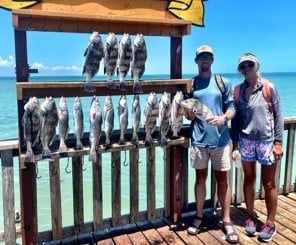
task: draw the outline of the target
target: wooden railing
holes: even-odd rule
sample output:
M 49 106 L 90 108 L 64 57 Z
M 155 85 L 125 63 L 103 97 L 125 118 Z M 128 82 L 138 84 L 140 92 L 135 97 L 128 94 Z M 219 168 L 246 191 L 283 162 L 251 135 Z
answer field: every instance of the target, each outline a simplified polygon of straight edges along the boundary
M 112 215 L 108 218 L 103 218 L 104 210 L 102 196 L 103 187 L 102 180 L 102 156 L 106 151 L 98 151 L 98 161 L 93 163 L 92 167 L 93 173 L 92 179 L 93 185 L 93 222 L 84 222 L 83 191 L 83 170 L 81 158 L 84 154 L 88 154 L 88 149 L 86 148 L 78 154 L 74 152 L 67 156 L 72 159 L 73 201 L 73 216 L 74 222 L 73 226 L 62 227 L 62 202 L 59 166 L 60 157 L 54 153 L 54 162 L 49 162 L 50 190 L 50 202 L 52 230 L 38 232 L 38 243 L 53 240 L 60 240 L 75 236 L 79 239 L 80 235 L 92 232 L 93 237 L 104 228 L 118 226 L 143 220 L 150 220 L 157 217 L 169 217 L 175 221 L 179 219 L 179 211 L 183 213 L 194 210 L 194 204 L 188 201 L 188 192 L 194 187 L 188 184 L 188 151 L 189 141 L 186 136 L 176 140 L 171 140 L 164 151 L 164 190 L 163 195 L 164 205 L 160 208 L 155 207 L 156 197 L 155 171 L 157 171 L 155 163 L 156 151 L 160 145 L 156 140 L 154 145 L 147 147 L 142 143 L 137 147 L 128 143 L 124 146 L 115 145 L 109 152 L 111 152 L 112 204 Z M 21 230 L 16 230 L 15 219 L 15 205 L 13 157 L 18 155 L 18 141 L 14 140 L 0 141 L 0 146 L 2 170 L 2 189 L 4 230 L 1 234 L 0 241 L 5 241 L 5 245 L 16 244 L 16 238 L 26 229 L 31 229 L 22 224 Z M 296 117 L 285 118 L 285 140 L 286 152 L 279 167 L 285 165 L 277 171 L 277 180 L 279 188 L 279 194 L 285 194 L 296 191 L 295 184 L 296 173 L 294 156 L 295 146 L 295 137 Z M 121 151 L 129 151 L 130 159 L 130 195 L 129 199 L 130 205 L 130 214 L 121 215 Z M 139 212 L 139 169 L 138 165 L 139 151 L 146 151 L 146 203 L 147 209 Z M 241 183 L 243 174 L 240 169 L 232 168 L 232 174 L 230 174 L 230 180 L 232 184 L 233 204 L 243 202 Z M 207 207 L 213 206 L 215 202 L 215 184 L 211 185 L 211 198 L 205 201 Z M 171 174 L 177 170 L 173 168 L 182 169 L 179 178 L 181 182 L 175 183 Z M 258 188 L 256 198 L 264 198 L 263 188 Z M 173 194 L 169 190 L 178 186 L 180 190 L 174 189 Z M 181 166 L 171 166 L 172 158 L 174 163 Z M 188 132 L 185 126 L 183 130 L 185 136 Z M 38 207 L 38 199 L 34 206 Z

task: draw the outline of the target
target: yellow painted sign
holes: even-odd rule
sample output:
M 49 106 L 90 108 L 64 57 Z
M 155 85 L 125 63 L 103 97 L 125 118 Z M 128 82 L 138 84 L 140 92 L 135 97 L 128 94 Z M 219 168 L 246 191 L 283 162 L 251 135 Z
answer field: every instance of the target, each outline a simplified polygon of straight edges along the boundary
M 204 21 L 203 23 L 204 15 L 204 10 L 203 1 L 205 0 L 168 0 L 168 4 L 167 9 L 164 9 L 164 11 L 168 11 L 174 15 L 181 19 L 187 20 L 192 22 L 192 24 L 200 26 L 204 26 Z M 18 9 L 27 8 L 41 1 L 41 0 L 32 1 L 10 0 L 0 0 L 0 7 L 10 10 L 14 9 Z M 42 0 L 45 1 L 47 0 Z M 58 0 L 57 3 L 59 2 Z
M 10 10 L 15 9 L 20 9 L 29 7 L 39 2 L 41 0 L 31 1 L 24 1 L 8 0 L 0 0 L 0 7 Z
M 176 16 L 182 19 L 190 21 L 195 25 L 204 26 L 204 22 L 203 21 L 204 11 L 203 0 L 181 0 L 174 1 L 176 0 L 171 0 L 168 7 L 168 10 Z

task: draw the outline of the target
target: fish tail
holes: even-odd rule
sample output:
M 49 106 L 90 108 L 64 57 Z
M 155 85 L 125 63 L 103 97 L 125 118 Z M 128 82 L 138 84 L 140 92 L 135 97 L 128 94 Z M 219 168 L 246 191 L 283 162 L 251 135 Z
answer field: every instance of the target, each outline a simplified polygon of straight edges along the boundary
M 44 149 L 42 153 L 42 159 L 44 160 L 49 159 L 47 160 L 52 160 L 52 155 L 49 149 Z
M 32 149 L 27 149 L 25 157 L 25 163 L 35 163 L 35 157 L 33 153 Z
M 141 88 L 140 82 L 134 82 L 133 88 L 133 92 L 136 94 L 143 93 L 142 86 Z
M 107 88 L 110 89 L 116 89 L 116 83 L 112 80 L 110 81 L 108 81 L 107 84 Z
M 78 139 L 77 141 L 76 139 L 76 150 L 82 150 L 83 148 L 82 142 Z
M 96 161 L 97 159 L 97 155 L 96 150 L 94 146 L 91 146 L 89 154 L 89 161 L 97 162 Z
M 119 88 L 119 90 L 124 92 L 124 91 L 128 90 L 127 89 L 125 81 L 120 81 Z
M 84 90 L 87 92 L 92 93 L 96 91 L 96 89 L 93 83 L 93 82 L 86 81 L 84 85 Z
M 153 139 L 151 135 L 152 134 L 147 133 L 149 134 L 146 133 L 145 145 L 148 146 L 152 145 L 153 141 Z
M 126 144 L 125 143 L 125 141 L 123 137 L 120 137 L 119 143 L 117 144 L 122 145 Z
M 64 153 L 68 151 L 67 147 L 64 141 L 62 140 L 61 139 L 59 147 L 59 151 L 60 153 Z
M 161 136 L 160 145 L 161 147 L 165 147 L 167 144 L 167 140 L 166 136 Z

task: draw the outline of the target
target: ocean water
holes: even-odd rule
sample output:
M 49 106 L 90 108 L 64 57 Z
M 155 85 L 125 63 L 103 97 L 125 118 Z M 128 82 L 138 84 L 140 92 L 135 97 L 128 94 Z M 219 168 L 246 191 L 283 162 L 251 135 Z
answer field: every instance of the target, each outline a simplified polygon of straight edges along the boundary
M 16 87 L 15 78 L 9 77 L 0 77 L 0 140 L 14 139 L 18 137 Z M 50 212 L 50 204 L 48 164 L 41 161 L 37 165 L 37 175 L 38 221 L 39 231 L 47 230 L 51 229 L 51 224 L 48 216 Z M 275 83 L 280 95 L 282 104 L 284 117 L 296 116 L 296 107 L 293 103 L 296 92 L 296 86 L 294 85 L 296 78 L 296 73 L 267 73 L 261 75 Z M 71 167 L 71 163 L 66 159 L 62 159 L 60 167 L 62 204 L 62 219 L 63 226 L 73 225 L 73 205 L 72 182 Z M 83 185 L 84 195 L 84 216 L 85 222 L 92 221 L 92 167 L 86 156 L 84 159 Z M 109 152 L 103 155 L 103 197 L 104 217 L 111 217 L 111 157 Z M 121 168 L 122 214 L 129 212 L 129 166 L 128 162 L 129 156 L 127 152 L 122 152 L 121 158 L 123 162 Z M 163 153 L 161 148 L 157 148 L 156 157 L 156 184 L 157 188 L 156 197 L 156 207 L 162 207 L 164 202 L 163 197 L 164 186 L 163 185 Z M 140 187 L 139 185 L 140 210 L 146 209 L 146 167 L 144 163 L 146 158 L 145 151 L 141 149 L 139 163 L 139 175 Z M 48 77 L 32 76 L 29 81 L 80 81 L 84 79 L 78 76 L 72 77 Z M 20 210 L 19 191 L 18 158 L 14 158 L 15 190 L 15 202 L 16 210 Z M 88 116 L 91 98 L 91 96 L 82 98 L 84 113 L 84 118 L 85 132 L 89 132 L 89 127 Z M 119 129 L 119 121 L 116 110 L 120 96 L 112 96 L 115 112 L 115 129 Z M 193 189 L 194 177 L 194 173 L 189 166 L 189 183 L 192 184 L 192 191 L 188 192 L 190 202 L 194 200 Z M 221 74 L 231 80 L 234 85 L 238 84 L 243 78 L 238 74 Z M 73 103 L 73 98 L 67 98 L 70 117 L 70 133 L 73 133 L 72 107 Z M 149 95 L 143 94 L 140 98 L 141 103 L 142 123 L 144 119 L 144 109 L 146 100 Z M 142 79 L 169 79 L 169 75 L 147 75 Z M 132 128 L 131 108 L 129 108 L 129 123 L 128 127 Z M 104 96 L 99 96 L 100 106 L 103 107 L 105 98 Z M 0 230 L 3 230 L 3 215 L 0 215 Z M 128 95 L 127 98 L 130 106 L 133 97 L 132 95 Z M 187 74 L 182 78 L 191 78 L 193 74 Z M 2 207 L 2 193 L 0 196 L 0 207 Z M 0 181 L 0 189 L 2 189 L 2 175 Z M 104 77 L 99 77 L 95 80 L 104 80 Z M 58 103 L 59 98 L 56 98 L 56 103 Z

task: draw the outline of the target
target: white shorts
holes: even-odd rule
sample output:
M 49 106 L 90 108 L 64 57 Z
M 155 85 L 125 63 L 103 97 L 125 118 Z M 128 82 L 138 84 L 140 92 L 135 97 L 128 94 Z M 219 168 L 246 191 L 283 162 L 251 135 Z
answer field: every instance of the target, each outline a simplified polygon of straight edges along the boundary
M 224 147 L 208 148 L 204 148 L 196 146 L 191 146 L 190 157 L 191 167 L 195 168 L 196 169 L 204 169 L 208 167 L 208 163 L 210 159 L 214 170 L 221 171 L 227 171 L 231 169 L 230 154 L 230 146 L 229 144 Z

